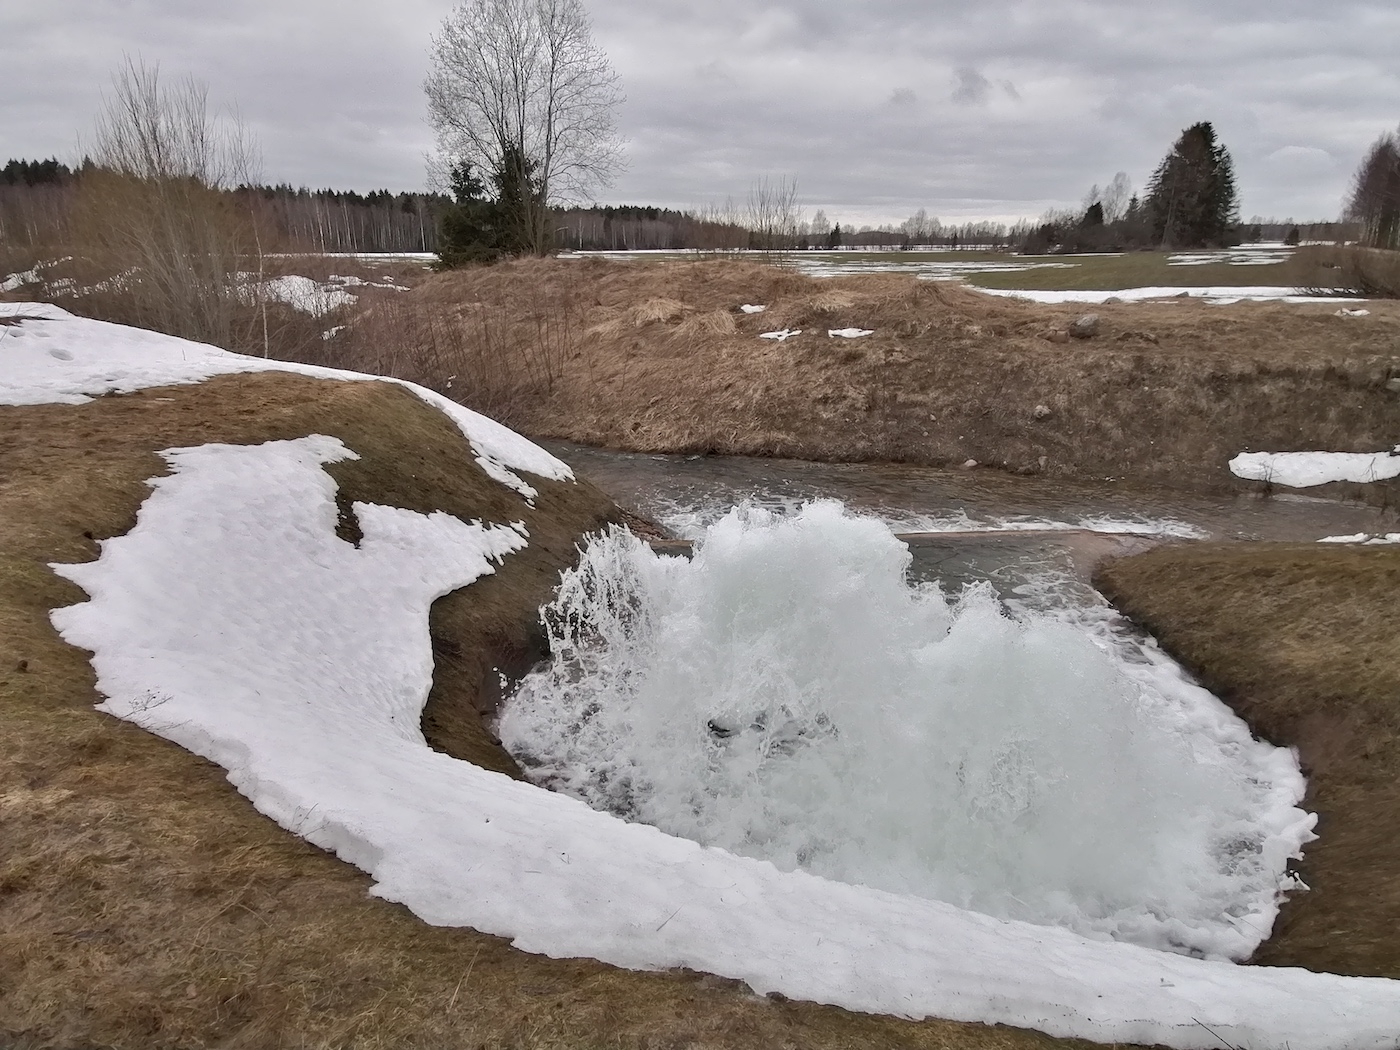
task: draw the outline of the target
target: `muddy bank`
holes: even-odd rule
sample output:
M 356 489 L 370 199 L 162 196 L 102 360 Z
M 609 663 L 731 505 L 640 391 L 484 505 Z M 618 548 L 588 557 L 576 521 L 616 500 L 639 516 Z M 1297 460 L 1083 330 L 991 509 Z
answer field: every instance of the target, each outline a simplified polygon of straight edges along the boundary
M 1269 544 L 1194 544 L 1165 547 L 1103 566 L 1094 581 L 1119 608 L 1153 633 L 1165 648 L 1273 744 L 1296 747 L 1309 784 L 1305 807 L 1319 814 L 1318 840 L 1307 847 L 1300 872 L 1311 891 L 1291 895 L 1270 938 L 1252 961 L 1358 975 L 1400 978 L 1400 838 L 1400 679 L 1400 548 Z
M 1341 317 L 1329 306 L 1266 304 L 1209 305 L 1198 300 L 1099 306 L 1097 332 L 1083 340 L 1066 334 L 1085 307 L 1039 305 L 993 297 L 958 286 L 890 274 L 820 280 L 773 267 L 740 261 L 620 263 L 597 260 L 532 260 L 435 276 L 412 292 L 375 306 L 323 349 L 327 363 L 400 376 L 441 390 L 530 434 L 630 450 L 766 455 L 832 461 L 881 460 L 936 465 L 979 464 L 1027 474 L 1082 478 L 1134 477 L 1151 483 L 1205 489 L 1248 487 L 1229 474 L 1227 460 L 1243 450 L 1377 451 L 1397 442 L 1400 313 L 1378 305 L 1368 317 Z M 1366 486 L 1351 487 L 1373 499 L 1400 499 L 1400 485 L 1388 483 L 1388 495 Z M 874 333 L 854 340 L 827 335 L 847 327 Z M 780 329 L 803 333 L 782 341 L 759 338 Z M 743 304 L 766 306 L 762 313 L 744 313 Z

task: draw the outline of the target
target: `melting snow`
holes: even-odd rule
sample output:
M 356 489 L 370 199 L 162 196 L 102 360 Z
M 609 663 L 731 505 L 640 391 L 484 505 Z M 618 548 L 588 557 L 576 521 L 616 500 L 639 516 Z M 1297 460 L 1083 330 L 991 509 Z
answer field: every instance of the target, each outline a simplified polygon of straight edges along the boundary
M 1330 543 L 1372 545 L 1400 544 L 1400 533 L 1360 533 L 1351 535 L 1330 536 L 1322 538 L 1317 542 Z
M 588 957 L 643 970 L 682 966 L 744 980 L 756 991 L 876 1012 L 1017 1025 L 1060 1035 L 1188 1048 L 1216 1048 L 1218 1038 L 1244 1050 L 1390 1050 L 1400 1023 L 1400 983 L 1200 960 L 959 909 L 950 904 L 830 880 L 680 839 L 429 750 L 418 727 L 433 668 L 427 614 L 434 597 L 477 579 L 524 542 L 515 529 L 357 503 L 364 540 L 359 550 L 335 537 L 335 485 L 320 465 L 349 454 L 334 438 L 315 437 L 258 446 L 210 446 L 167 453 L 174 473 L 157 479 L 131 533 L 105 542 L 99 561 L 59 568 L 93 597 L 52 615 L 65 640 L 91 650 L 105 709 L 222 764 L 234 785 L 274 820 L 371 874 L 377 896 L 403 903 L 428 923 L 472 926 L 549 957 Z
M 802 334 L 802 330 L 790 329 L 781 330 L 759 334 L 759 338 L 767 339 L 771 339 L 782 342 L 788 339 Z
M 149 331 L 80 318 L 51 305 L 31 303 L 0 303 L 0 316 L 20 316 L 35 319 L 0 328 L 0 404 L 82 403 L 108 392 L 124 393 L 160 385 L 195 383 L 220 374 L 267 371 L 287 371 L 318 378 L 354 381 L 377 380 L 399 384 L 448 415 L 471 442 L 478 462 L 489 475 L 531 500 L 538 493 L 514 471 L 523 471 L 554 480 L 572 480 L 570 467 L 517 433 L 430 390 L 402 380 L 316 366 L 249 357 Z
M 131 533 L 104 541 L 98 561 L 55 569 L 87 590 L 92 600 L 52 613 L 65 640 L 92 650 L 104 709 L 224 765 L 233 784 L 276 822 L 371 873 L 378 896 L 403 903 L 430 924 L 469 926 L 512 939 L 519 948 L 556 957 L 588 956 L 632 968 L 689 967 L 744 980 L 755 990 L 867 1011 L 1017 1025 L 1066 1036 L 1201 1049 L 1227 1043 L 1248 1050 L 1393 1050 L 1400 1025 L 1400 982 L 1205 961 L 966 911 L 945 903 L 829 880 L 667 835 L 430 750 L 418 727 L 433 673 L 427 614 L 434 598 L 480 578 L 526 544 L 522 528 L 356 503 L 364 539 L 358 548 L 336 537 L 335 485 L 322 465 L 354 455 L 333 437 L 314 436 L 256 446 L 209 445 L 166 452 L 173 473 L 156 479 Z M 74 317 L 36 304 L 0 304 L 0 316 L 41 316 L 0 330 L 0 404 L 79 403 L 102 393 L 269 368 L 340 380 L 374 377 L 240 357 L 209 347 Z M 567 478 L 569 468 L 505 428 L 410 384 L 451 416 L 512 487 L 524 485 L 509 469 Z
M 756 314 L 764 312 L 768 307 L 765 305 L 742 304 L 739 309 L 746 314 Z
M 1400 477 L 1400 445 L 1393 452 L 1363 453 L 1312 452 L 1256 453 L 1241 453 L 1229 461 L 1231 473 L 1248 480 L 1265 481 L 1289 487 L 1309 487 L 1336 481 L 1364 483 Z
M 874 331 L 851 327 L 842 329 L 828 330 L 827 333 L 828 337 L 853 338 L 858 338 L 872 335 Z
M 1044 303 L 1088 303 L 1101 304 L 1110 299 L 1132 302 L 1185 298 L 1199 298 L 1216 305 L 1225 305 L 1241 301 L 1279 301 L 1291 303 L 1329 303 L 1361 301 L 1353 298 L 1309 296 L 1297 288 L 1270 286 L 1147 287 L 1115 290 L 1027 290 L 985 288 L 969 285 L 977 290 L 989 294 Z

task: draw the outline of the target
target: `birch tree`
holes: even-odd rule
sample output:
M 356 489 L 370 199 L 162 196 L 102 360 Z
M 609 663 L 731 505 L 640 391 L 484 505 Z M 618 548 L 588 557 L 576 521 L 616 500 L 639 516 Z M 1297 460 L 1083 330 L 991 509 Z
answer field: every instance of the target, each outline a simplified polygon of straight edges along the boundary
M 615 110 L 622 100 L 618 78 L 604 52 L 594 43 L 587 14 L 579 0 L 463 0 L 432 39 L 429 74 L 425 82 L 430 121 L 437 135 L 440 157 L 446 168 L 466 163 L 485 173 L 493 186 L 505 187 L 520 226 L 518 242 L 530 253 L 544 254 L 553 246 L 548 207 L 565 201 L 585 199 L 590 192 L 609 184 L 621 165 L 621 143 L 616 130 Z

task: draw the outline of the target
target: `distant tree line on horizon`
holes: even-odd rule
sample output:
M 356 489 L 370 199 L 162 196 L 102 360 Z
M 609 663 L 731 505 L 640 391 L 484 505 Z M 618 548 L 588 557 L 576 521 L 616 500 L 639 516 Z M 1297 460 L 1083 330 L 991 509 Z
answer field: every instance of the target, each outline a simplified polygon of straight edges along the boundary
M 1241 223 L 1231 157 L 1207 121 L 1186 129 L 1153 173 L 1140 197 L 1122 171 L 1105 187 L 1092 186 L 1081 209 L 1053 211 L 1035 221 L 945 224 L 922 208 L 898 225 L 856 227 L 830 221 L 821 208 L 808 219 L 797 204 L 796 182 L 756 180 L 745 204 L 689 210 L 644 205 L 584 205 L 546 209 L 552 250 L 774 250 L 955 248 L 1012 249 L 1030 254 L 1223 247 L 1241 243 L 1353 240 L 1372 247 L 1400 249 L 1400 138 L 1389 132 L 1377 139 L 1357 170 L 1341 222 L 1307 223 L 1256 219 Z M 369 192 L 244 183 L 223 192 L 267 231 L 266 250 L 288 252 L 451 252 L 453 239 L 475 247 L 443 257 L 451 262 L 486 261 L 526 250 L 511 240 L 501 209 L 510 207 L 509 192 L 468 172 L 454 176 L 453 194 Z M 51 157 L 43 160 L 10 159 L 0 170 L 0 243 L 22 248 L 58 247 L 66 242 L 76 183 L 99 170 L 89 157 L 73 168 Z M 508 183 L 529 190 L 529 177 Z
M 294 188 L 290 184 L 252 185 L 245 183 L 223 191 L 230 203 L 247 211 L 267 234 L 267 250 L 293 252 L 435 252 L 438 224 L 449 199 L 438 193 L 394 193 L 383 189 L 363 194 L 350 190 Z M 54 159 L 35 161 L 11 158 L 0 171 L 0 241 L 15 247 L 42 248 L 61 246 L 70 240 L 69 225 L 79 181 L 100 169 L 87 157 L 75 169 Z

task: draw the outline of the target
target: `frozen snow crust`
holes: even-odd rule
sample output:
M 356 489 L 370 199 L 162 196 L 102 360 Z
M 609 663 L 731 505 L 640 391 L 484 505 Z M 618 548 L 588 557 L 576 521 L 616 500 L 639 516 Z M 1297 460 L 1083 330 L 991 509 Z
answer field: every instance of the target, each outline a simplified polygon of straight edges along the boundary
M 510 938 L 524 950 L 556 956 L 590 956 L 634 969 L 683 965 L 744 980 L 756 989 L 866 1011 L 1014 1024 L 1062 1035 L 1187 1047 L 1308 1048 L 1394 1048 L 1400 1028 L 1400 983 L 1204 961 L 961 910 L 940 902 L 839 883 L 667 835 L 429 750 L 418 724 L 433 669 L 427 623 L 432 598 L 495 571 L 528 541 L 520 528 L 356 503 L 364 539 L 358 549 L 336 537 L 335 484 L 321 466 L 354 454 L 333 438 L 314 436 L 256 446 L 212 445 L 168 452 L 172 474 L 157 479 L 131 533 L 104 542 L 99 560 L 58 570 L 88 591 L 92 600 L 52 614 L 65 639 L 91 649 L 105 709 L 224 765 L 237 788 L 277 822 L 371 873 L 379 896 L 401 902 L 431 924 L 470 926 Z M 0 326 L 0 404 L 81 400 L 109 389 L 198 380 L 238 368 L 209 348 L 49 313 L 55 322 Z M 46 308 L 10 303 L 0 310 L 33 316 Z M 73 370 L 47 348 L 73 353 Z
M 1335 482 L 1367 483 L 1400 477 L 1400 444 L 1392 450 L 1373 453 L 1345 453 L 1316 451 L 1241 453 L 1229 461 L 1231 473 L 1248 480 L 1266 481 L 1290 487 L 1308 487 Z
M 266 371 L 287 371 L 317 378 L 344 380 L 379 380 L 398 383 L 449 416 L 472 444 L 477 461 L 490 476 L 531 499 L 538 493 L 515 472 L 523 471 L 554 480 L 573 480 L 570 467 L 517 433 L 430 390 L 402 380 L 328 368 L 251 357 L 149 331 L 81 318 L 52 305 L 32 303 L 0 303 L 0 316 L 32 318 L 0 329 L 0 405 L 57 403 L 79 404 L 110 392 L 129 392 L 156 386 L 199 382 L 217 375 Z
M 537 781 L 610 811 L 698 841 L 845 881 L 941 900 L 1000 917 L 1065 926 L 1084 934 L 1212 957 L 1246 958 L 1272 928 L 1289 857 L 1299 855 L 1316 819 L 1296 808 L 1305 786 L 1291 753 L 1253 740 L 1247 726 L 1215 698 L 1165 667 L 1129 667 L 1082 628 L 1042 612 L 1008 617 L 986 584 L 952 600 L 934 588 L 906 584 L 909 550 L 878 520 L 853 516 L 835 501 L 821 501 L 784 518 L 762 508 L 737 509 L 708 530 L 692 559 L 662 556 L 622 529 L 592 542 L 547 611 L 553 665 L 528 677 L 499 720 L 501 740 Z

